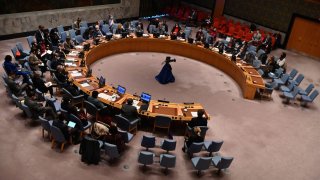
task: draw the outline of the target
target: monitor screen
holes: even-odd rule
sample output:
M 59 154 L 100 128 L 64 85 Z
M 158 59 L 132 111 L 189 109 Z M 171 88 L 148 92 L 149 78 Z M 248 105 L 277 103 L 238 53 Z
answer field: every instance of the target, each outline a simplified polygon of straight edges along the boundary
M 118 85 L 117 89 L 117 93 L 121 95 L 125 94 L 126 90 L 125 88 L 119 85 Z
M 151 99 L 151 95 L 150 95 L 146 93 L 142 93 L 140 97 L 141 100 L 145 102 L 149 103 Z

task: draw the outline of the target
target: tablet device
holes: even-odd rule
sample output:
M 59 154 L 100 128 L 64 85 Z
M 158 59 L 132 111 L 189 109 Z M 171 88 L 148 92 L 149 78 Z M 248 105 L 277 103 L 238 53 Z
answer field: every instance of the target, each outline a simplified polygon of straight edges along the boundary
M 68 127 L 73 128 L 75 127 L 76 123 L 71 121 L 68 122 Z

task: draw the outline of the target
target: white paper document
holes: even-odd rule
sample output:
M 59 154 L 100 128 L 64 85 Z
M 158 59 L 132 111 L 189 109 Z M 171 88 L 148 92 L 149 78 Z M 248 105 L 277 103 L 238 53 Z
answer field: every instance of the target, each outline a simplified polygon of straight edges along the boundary
M 99 93 L 98 97 L 102 98 L 106 100 L 114 102 L 115 101 L 116 101 L 117 96 L 115 94 L 111 95 L 111 96 L 105 93 Z
M 75 61 L 75 58 L 67 57 L 66 59 L 69 61 Z
M 82 76 L 82 73 L 78 72 L 74 73 L 71 73 L 71 76 L 74 77 Z
M 192 117 L 198 117 L 197 112 L 191 112 Z
M 84 83 L 80 85 L 83 87 L 89 87 L 91 85 L 87 83 Z

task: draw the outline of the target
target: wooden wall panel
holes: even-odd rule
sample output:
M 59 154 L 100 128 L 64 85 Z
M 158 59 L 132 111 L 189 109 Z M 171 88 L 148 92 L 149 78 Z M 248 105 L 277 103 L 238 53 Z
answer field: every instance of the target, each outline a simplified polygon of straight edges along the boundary
M 214 12 L 214 17 L 219 17 L 223 15 L 224 8 L 225 4 L 225 0 L 216 0 L 216 2 Z
M 309 55 L 315 57 L 320 58 L 320 49 L 319 51 L 320 45 L 320 23 L 312 21 L 298 17 L 296 17 L 294 22 L 288 42 L 287 47 L 288 49 L 292 49 Z

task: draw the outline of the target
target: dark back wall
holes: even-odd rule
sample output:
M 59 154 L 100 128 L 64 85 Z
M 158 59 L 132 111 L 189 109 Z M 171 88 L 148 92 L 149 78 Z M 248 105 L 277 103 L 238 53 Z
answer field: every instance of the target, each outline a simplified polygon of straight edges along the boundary
M 303 0 L 240 0 L 226 0 L 225 5 L 224 14 L 227 14 L 236 17 L 273 29 L 284 32 L 287 32 L 291 19 L 293 13 L 300 14 L 312 18 L 316 19 L 320 18 L 320 3 L 314 3 Z

